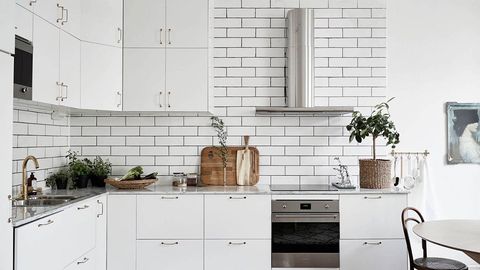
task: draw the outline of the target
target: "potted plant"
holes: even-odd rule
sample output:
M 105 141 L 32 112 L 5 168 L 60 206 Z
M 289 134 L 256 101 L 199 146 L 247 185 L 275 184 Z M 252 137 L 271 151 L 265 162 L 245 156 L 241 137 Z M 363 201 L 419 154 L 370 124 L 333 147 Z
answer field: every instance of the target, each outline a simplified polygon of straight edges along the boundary
M 88 159 L 81 160 L 77 158 L 77 153 L 74 151 L 69 150 L 67 155 L 68 161 L 69 169 L 75 188 L 85 188 L 89 185 L 88 184 L 90 173 L 90 168 L 88 164 Z
M 96 156 L 93 162 L 89 161 L 91 182 L 92 182 L 92 186 L 99 187 L 105 187 L 105 183 L 104 180 L 109 176 L 107 175 L 111 174 L 112 167 L 111 163 L 107 160 L 108 161 L 104 161 L 101 157 L 97 156 Z
M 216 147 L 218 154 L 222 160 L 223 166 L 223 180 L 224 186 L 227 186 L 227 169 L 229 154 L 227 146 L 227 139 L 228 137 L 223 120 L 215 116 L 211 117 L 212 122 L 212 126 L 215 130 L 217 132 L 217 136 L 220 146 Z
M 400 142 L 399 140 L 400 134 L 398 133 L 394 124 L 390 119 L 389 107 L 389 103 L 393 98 L 385 102 L 383 102 L 375 106 L 374 110 L 369 117 L 364 117 L 361 112 L 356 111 L 353 113 L 351 123 L 347 125 L 347 129 L 350 133 L 350 142 L 356 140 L 359 144 L 366 138 L 371 136 L 373 143 L 372 149 L 373 153 L 373 159 L 362 159 L 359 161 L 360 165 L 360 188 L 375 188 L 377 189 L 390 187 L 391 173 L 391 160 L 377 159 L 376 150 L 377 139 L 381 138 L 385 138 L 387 146 L 391 145 L 393 149 Z
M 46 184 L 48 187 L 60 189 L 67 189 L 68 186 L 71 182 L 71 177 L 69 172 L 67 168 L 61 168 L 56 172 L 51 174 L 46 180 Z

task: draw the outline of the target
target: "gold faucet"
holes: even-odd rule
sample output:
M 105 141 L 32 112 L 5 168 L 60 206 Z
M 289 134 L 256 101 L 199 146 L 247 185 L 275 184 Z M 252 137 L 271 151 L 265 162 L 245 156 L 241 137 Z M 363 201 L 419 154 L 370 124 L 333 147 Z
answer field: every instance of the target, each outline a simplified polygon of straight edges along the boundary
M 31 155 L 29 155 L 23 160 L 22 167 L 22 192 L 20 196 L 21 199 L 26 200 L 28 199 L 28 192 L 27 173 L 26 168 L 29 160 L 32 160 L 35 164 L 35 168 L 37 169 L 39 168 L 39 164 L 37 158 Z

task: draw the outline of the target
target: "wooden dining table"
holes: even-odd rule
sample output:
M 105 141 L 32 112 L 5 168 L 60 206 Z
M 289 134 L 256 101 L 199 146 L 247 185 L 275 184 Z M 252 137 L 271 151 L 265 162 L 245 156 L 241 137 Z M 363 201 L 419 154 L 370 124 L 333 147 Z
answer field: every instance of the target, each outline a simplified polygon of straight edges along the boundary
M 449 248 L 463 252 L 478 263 L 480 264 L 480 220 L 438 220 L 436 221 L 430 221 L 418 224 L 413 227 L 413 232 L 421 238 L 427 241 L 444 247 Z

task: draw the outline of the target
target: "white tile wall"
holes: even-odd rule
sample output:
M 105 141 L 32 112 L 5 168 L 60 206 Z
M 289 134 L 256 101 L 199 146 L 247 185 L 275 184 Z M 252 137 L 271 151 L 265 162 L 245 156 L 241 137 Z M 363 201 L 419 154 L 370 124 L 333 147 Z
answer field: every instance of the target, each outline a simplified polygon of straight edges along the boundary
M 31 161 L 28 166 L 29 173 L 33 171 L 41 186 L 44 184 L 43 180 L 47 177 L 49 173 L 64 165 L 66 152 L 69 148 L 70 126 L 68 117 L 60 119 L 52 120 L 52 111 L 45 111 L 37 109 L 33 110 L 15 107 L 13 113 L 13 183 L 13 194 L 17 194 L 20 188 L 22 172 L 22 161 L 28 155 L 32 155 L 38 158 L 40 167 L 37 171 Z M 91 144 L 97 141 L 95 137 L 88 137 L 84 138 L 74 137 L 73 140 L 80 144 Z M 88 121 L 85 119 L 76 119 L 79 121 Z
M 373 105 L 385 99 L 386 39 L 385 0 L 216 0 L 215 19 L 215 93 L 216 114 L 225 119 L 229 134 L 229 145 L 241 144 L 241 135 L 252 135 L 251 143 L 258 146 L 261 156 L 261 183 L 324 183 L 335 180 L 333 168 L 336 163 L 333 158 L 341 155 L 344 163 L 350 166 L 351 173 L 355 180 L 358 173 L 358 158 L 372 153 L 367 143 L 360 146 L 348 143 L 348 136 L 344 127 L 350 117 L 277 117 L 255 116 L 254 106 L 277 106 L 285 104 L 284 91 L 285 81 L 283 68 L 286 64 L 285 53 L 286 36 L 285 19 L 289 8 L 302 7 L 315 8 L 316 80 L 316 105 L 343 105 L 353 106 L 367 113 Z M 87 115 L 71 115 L 70 138 L 71 147 L 85 156 L 103 155 L 114 164 L 114 174 L 121 175 L 132 165 L 143 165 L 146 172 L 157 171 L 166 178 L 176 171 L 193 172 L 199 170 L 199 154 L 202 148 L 216 143 L 216 138 L 208 117 L 192 115 L 174 114 L 169 115 L 118 113 L 96 115 L 91 113 Z M 14 184 L 18 184 L 18 160 L 28 153 L 37 153 L 41 158 L 41 166 L 47 170 L 61 164 L 68 138 L 67 123 L 50 122 L 48 114 L 16 110 L 14 148 Z

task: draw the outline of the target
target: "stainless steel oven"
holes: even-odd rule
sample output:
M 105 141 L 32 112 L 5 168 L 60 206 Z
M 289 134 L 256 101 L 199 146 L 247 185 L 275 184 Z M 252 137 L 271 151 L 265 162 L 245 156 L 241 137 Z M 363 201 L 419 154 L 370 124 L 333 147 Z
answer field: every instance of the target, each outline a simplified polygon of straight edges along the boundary
M 32 92 L 33 58 L 33 46 L 31 42 L 19 36 L 15 36 L 15 41 L 14 69 L 14 79 L 13 94 L 15 98 L 25 99 L 28 100 L 32 100 Z
M 340 227 L 339 218 L 339 205 L 338 200 L 277 200 L 272 202 L 272 268 L 326 268 L 335 269 L 339 268 L 339 231 Z

